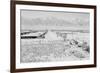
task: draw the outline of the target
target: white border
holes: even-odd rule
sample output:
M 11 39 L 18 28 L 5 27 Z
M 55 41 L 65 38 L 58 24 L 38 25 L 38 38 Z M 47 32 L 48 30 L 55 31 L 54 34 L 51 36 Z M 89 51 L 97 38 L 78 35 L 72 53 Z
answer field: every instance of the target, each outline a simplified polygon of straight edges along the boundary
M 24 68 L 33 68 L 46 67 L 61 66 L 69 66 L 78 65 L 82 65 L 93 64 L 94 62 L 94 31 L 93 32 L 94 28 L 94 13 L 93 9 L 89 9 L 79 8 L 71 8 L 65 7 L 67 8 L 63 7 L 57 7 L 43 6 L 39 6 L 31 5 L 33 6 L 29 5 L 31 6 L 27 5 L 16 5 L 16 67 L 17 69 L 21 68 L 19 69 Z M 53 62 L 47 63 L 49 62 L 43 63 L 26 63 L 20 64 L 20 9 L 24 9 L 35 10 L 42 10 L 57 11 L 63 11 L 78 12 L 89 12 L 90 14 L 90 39 L 93 39 L 93 40 L 90 40 L 90 49 L 91 47 L 90 52 L 90 60 L 80 61 L 74 61 L 60 62 Z

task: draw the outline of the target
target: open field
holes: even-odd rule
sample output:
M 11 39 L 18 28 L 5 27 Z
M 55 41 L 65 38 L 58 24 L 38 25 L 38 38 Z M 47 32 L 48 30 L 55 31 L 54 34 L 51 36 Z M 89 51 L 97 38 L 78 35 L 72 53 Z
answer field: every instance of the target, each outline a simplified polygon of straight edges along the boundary
M 66 40 L 67 41 L 61 40 L 55 40 L 39 39 L 21 39 L 21 54 L 20 52 L 21 58 L 21 63 L 34 62 L 44 62 L 59 61 L 70 61 L 81 60 L 85 60 L 89 59 L 89 54 L 90 56 L 89 52 L 90 48 L 89 41 L 89 33 L 79 33 L 81 34 L 76 34 L 72 36 L 74 37 L 70 39 L 71 36 L 69 35 Z

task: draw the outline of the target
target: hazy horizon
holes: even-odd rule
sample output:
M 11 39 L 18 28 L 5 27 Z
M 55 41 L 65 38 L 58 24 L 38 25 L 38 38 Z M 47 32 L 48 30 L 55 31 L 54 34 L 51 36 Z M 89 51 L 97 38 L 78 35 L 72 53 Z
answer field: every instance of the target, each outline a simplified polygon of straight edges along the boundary
M 22 31 L 24 29 L 35 29 L 33 30 L 38 29 L 36 30 L 41 29 L 39 30 L 46 29 L 60 29 L 58 30 L 65 29 L 69 29 L 67 30 L 71 29 L 74 30 L 78 29 L 82 30 L 80 29 L 85 30 L 89 30 L 89 19 L 90 19 L 89 15 L 90 17 L 89 13 L 85 13 L 73 12 L 67 12 L 55 11 L 57 12 L 53 11 L 47 11 L 33 10 L 21 10 L 21 27 Z

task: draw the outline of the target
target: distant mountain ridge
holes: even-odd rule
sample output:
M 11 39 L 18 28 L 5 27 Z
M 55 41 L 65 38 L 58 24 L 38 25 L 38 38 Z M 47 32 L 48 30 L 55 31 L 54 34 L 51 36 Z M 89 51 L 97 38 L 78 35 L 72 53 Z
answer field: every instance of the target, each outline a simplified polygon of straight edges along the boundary
M 34 26 L 37 25 L 43 26 L 46 25 L 47 27 L 47 25 L 51 26 L 55 25 L 56 26 L 82 26 L 80 27 L 84 26 L 88 26 L 87 22 L 85 21 L 83 21 L 79 19 L 73 19 L 75 20 L 67 19 L 63 19 L 54 17 L 50 17 L 42 18 L 36 17 L 38 18 L 33 18 L 29 20 L 30 19 L 24 18 L 22 19 L 22 23 L 23 25 L 26 24 Z

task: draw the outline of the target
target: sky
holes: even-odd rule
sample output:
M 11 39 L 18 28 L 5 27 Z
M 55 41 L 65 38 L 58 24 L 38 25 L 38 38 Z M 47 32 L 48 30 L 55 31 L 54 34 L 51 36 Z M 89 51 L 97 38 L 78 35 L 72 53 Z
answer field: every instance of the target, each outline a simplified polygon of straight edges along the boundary
M 41 28 L 45 29 L 49 29 L 49 28 L 53 29 L 57 28 L 55 29 L 61 29 L 62 26 L 62 29 L 71 28 L 71 27 L 76 28 L 88 29 L 87 30 L 89 29 L 89 25 L 90 15 L 89 13 L 84 13 L 80 12 L 82 13 L 76 12 L 68 12 L 54 11 L 45 11 L 41 10 L 43 11 L 37 10 L 21 10 L 21 29 L 43 29 Z

